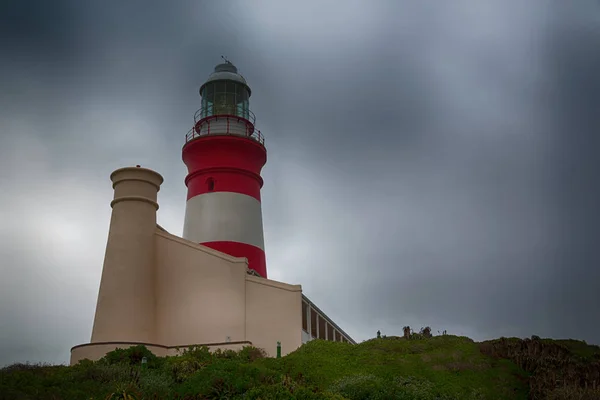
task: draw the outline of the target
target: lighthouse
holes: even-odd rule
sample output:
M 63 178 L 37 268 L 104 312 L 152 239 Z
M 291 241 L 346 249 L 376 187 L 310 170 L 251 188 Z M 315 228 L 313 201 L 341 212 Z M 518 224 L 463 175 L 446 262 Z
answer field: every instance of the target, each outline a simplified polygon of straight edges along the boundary
M 183 160 L 188 170 L 185 180 L 187 191 L 183 238 L 168 232 L 158 224 L 159 192 L 164 179 L 159 173 L 139 165 L 119 168 L 110 175 L 113 191 L 112 210 L 91 338 L 89 342 L 71 348 L 71 366 L 84 359 L 98 360 L 116 349 L 142 345 L 158 356 L 173 356 L 192 346 L 202 346 L 212 350 L 239 350 L 247 346 L 254 346 L 265 350 L 266 354 L 274 357 L 288 354 L 310 340 L 317 339 L 355 343 L 332 319 L 303 294 L 302 286 L 268 279 L 266 268 L 260 191 L 263 184 L 261 173 L 268 157 L 262 135 L 255 127 L 255 117 L 249 108 L 250 88 L 233 64 L 226 60 L 217 66 L 200 88 L 201 106 L 195 115 L 193 126 L 186 136 L 182 151 Z
M 182 157 L 188 171 L 185 181 L 187 192 L 183 238 L 235 257 L 246 257 L 249 268 L 263 277 L 267 278 L 260 191 L 263 185 L 261 170 L 268 160 L 263 135 L 255 127 L 256 117 L 249 108 L 250 88 L 245 79 L 231 62 L 226 60 L 215 67 L 214 71 L 200 88 L 201 108 L 195 113 L 193 128 L 188 132 L 182 151 Z

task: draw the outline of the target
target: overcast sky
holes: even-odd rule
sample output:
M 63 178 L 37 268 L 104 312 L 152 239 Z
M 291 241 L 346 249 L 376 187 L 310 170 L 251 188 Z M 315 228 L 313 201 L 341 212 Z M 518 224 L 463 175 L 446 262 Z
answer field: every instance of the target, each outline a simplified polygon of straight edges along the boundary
M 303 292 L 357 341 L 373 337 L 378 329 L 387 335 L 402 334 L 402 326 L 430 327 L 480 340 L 502 336 L 576 338 L 600 344 L 600 231 L 599 227 L 600 109 L 600 2 L 592 0 L 325 1 L 154 1 L 8 0 L 0 5 L 0 366 L 17 361 L 67 363 L 71 346 L 89 341 L 108 230 L 112 190 L 108 175 L 116 168 L 138 164 L 157 170 L 166 180 L 159 194 L 159 223 L 172 233 L 182 234 L 186 193 L 181 148 L 200 103 L 198 89 L 224 54 L 235 63 L 252 88 L 251 108 L 266 139 L 269 159 L 264 170 L 263 210 L 269 278 L 303 285 Z

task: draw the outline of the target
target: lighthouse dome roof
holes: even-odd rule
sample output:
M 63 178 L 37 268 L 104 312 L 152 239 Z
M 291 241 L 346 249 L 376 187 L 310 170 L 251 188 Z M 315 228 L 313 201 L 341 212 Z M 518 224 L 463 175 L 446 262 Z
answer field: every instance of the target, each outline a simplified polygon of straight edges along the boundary
M 214 72 L 211 73 L 208 78 L 205 82 L 205 84 L 212 81 L 221 80 L 228 80 L 238 82 L 248 86 L 246 81 L 244 77 L 240 74 L 238 72 L 237 68 L 230 62 L 226 62 L 217 65 L 214 69 Z

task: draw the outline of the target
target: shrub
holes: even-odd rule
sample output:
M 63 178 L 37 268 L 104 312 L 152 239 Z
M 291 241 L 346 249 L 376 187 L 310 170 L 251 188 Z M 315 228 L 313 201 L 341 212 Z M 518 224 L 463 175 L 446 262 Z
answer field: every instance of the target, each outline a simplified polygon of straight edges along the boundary
M 224 398 L 228 398 L 245 393 L 251 389 L 266 383 L 276 382 L 278 379 L 278 374 L 274 371 L 259 367 L 252 364 L 241 364 L 236 360 L 231 360 L 223 359 L 207 365 L 203 368 L 202 373 L 197 373 L 190 376 L 181 384 L 177 390 L 178 394 L 184 396 L 188 395 L 201 396 L 213 399 Z
M 127 385 L 118 385 L 115 391 L 108 396 L 105 400 L 141 400 L 142 396 L 134 385 L 131 384 Z
M 235 360 L 239 358 L 239 353 L 234 350 L 228 349 L 224 350 L 220 349 L 216 349 L 216 350 L 212 352 L 213 357 L 221 359 L 234 360 Z
M 103 383 L 117 384 L 122 383 L 128 383 L 132 381 L 137 381 L 137 371 L 130 366 L 123 363 L 112 365 L 98 362 L 94 363 L 88 360 L 88 362 L 80 363 L 73 367 L 72 376 L 74 381 L 83 381 L 88 380 Z
M 169 399 L 173 397 L 173 388 L 176 384 L 167 370 L 149 370 L 143 372 L 140 377 L 139 386 L 140 391 L 143 395 L 144 399 Z
M 432 336 L 431 332 L 431 328 L 428 326 L 424 328 L 421 328 L 421 335 L 425 338 L 431 338 Z
M 209 362 L 213 356 L 207 346 L 191 346 L 181 352 L 181 357 L 188 358 L 192 358 L 201 362 Z
M 181 356 L 173 359 L 169 361 L 170 370 L 172 378 L 175 382 L 179 383 L 183 382 L 193 375 L 202 368 L 207 365 L 207 362 L 203 362 L 198 360 L 192 357 L 186 356 Z
M 345 398 L 352 400 L 365 400 L 370 399 L 377 400 L 381 399 L 382 400 L 393 398 L 394 394 L 394 389 L 390 382 L 378 376 L 372 375 L 356 374 L 358 375 L 347 376 L 334 383 L 329 389 L 330 392 L 341 395 Z
M 118 348 L 106 354 L 99 362 L 109 364 L 107 365 L 121 364 L 125 364 L 138 366 L 140 365 L 144 356 L 147 360 L 147 368 L 157 368 L 161 366 L 165 358 L 160 358 L 155 355 L 143 345 L 137 345 L 124 349 Z
M 266 352 L 262 349 L 251 346 L 245 346 L 238 354 L 241 361 L 246 362 L 253 362 L 258 359 L 266 358 L 267 356 Z

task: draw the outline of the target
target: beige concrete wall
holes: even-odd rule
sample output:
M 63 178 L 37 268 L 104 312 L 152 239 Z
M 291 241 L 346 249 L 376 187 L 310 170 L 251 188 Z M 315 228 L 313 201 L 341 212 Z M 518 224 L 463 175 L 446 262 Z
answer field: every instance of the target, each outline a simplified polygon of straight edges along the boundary
M 270 356 L 275 356 L 277 341 L 282 342 L 282 354 L 286 354 L 298 348 L 302 343 L 302 325 L 301 314 L 302 290 L 300 285 L 291 285 L 248 275 L 246 259 L 232 257 L 161 231 L 157 230 L 155 234 L 156 241 L 157 323 L 157 342 L 167 346 L 172 346 L 182 343 L 200 343 L 232 341 L 250 341 L 256 346 L 265 349 Z
M 114 199 L 111 204 L 112 213 L 92 334 L 91 342 L 119 341 L 136 342 L 155 342 L 155 321 L 154 248 L 154 233 L 156 229 L 157 193 L 163 181 L 162 176 L 152 170 L 136 167 L 128 167 L 116 170 L 111 175 L 114 191 Z
M 302 296 L 302 289 L 300 285 L 290 285 L 246 274 L 246 339 L 252 342 L 256 347 L 263 348 L 269 356 L 276 356 L 277 341 L 281 341 L 282 355 L 288 354 L 302 345 L 302 316 L 301 312 Z
M 156 260 L 156 308 L 157 342 L 167 346 L 178 345 L 182 343 L 205 343 L 216 342 L 235 341 L 246 341 L 245 325 L 246 309 L 246 279 L 247 262 L 245 258 L 235 258 L 164 232 L 155 230 Z
M 134 167 L 118 169 L 111 175 L 114 191 L 113 209 L 92 335 L 91 343 L 74 347 L 71 356 L 71 364 L 85 358 L 96 360 L 115 349 L 143 343 L 158 356 L 175 355 L 177 346 L 190 344 L 213 343 L 212 348 L 241 348 L 240 343 L 252 342 L 272 356 L 276 355 L 277 340 L 281 342 L 284 356 L 302 345 L 302 324 L 301 313 L 302 295 L 301 286 L 282 283 L 246 274 L 248 265 L 246 258 L 236 258 L 170 234 L 156 225 L 157 195 L 163 178 L 152 170 Z

